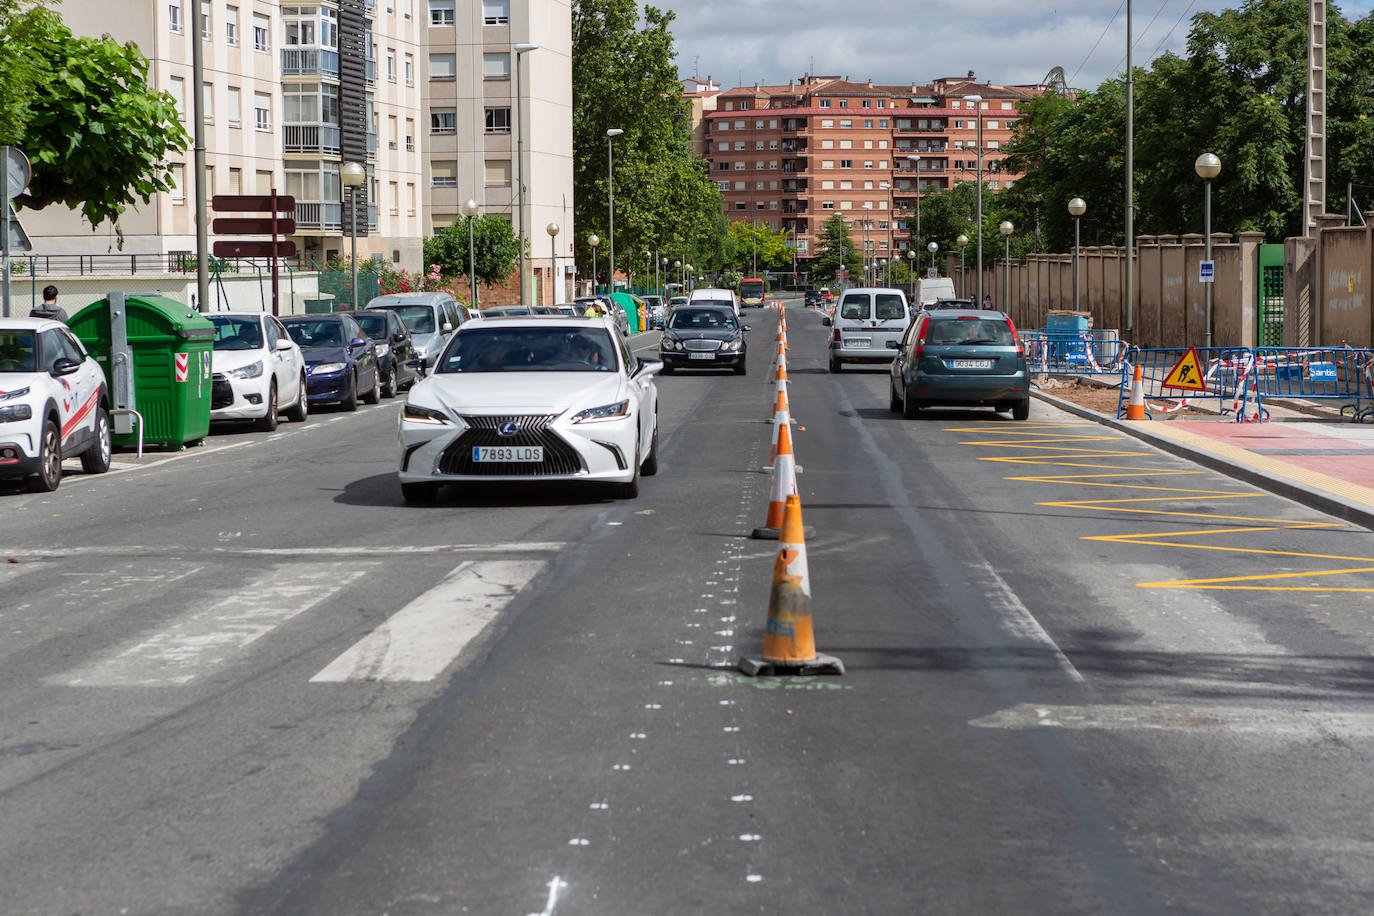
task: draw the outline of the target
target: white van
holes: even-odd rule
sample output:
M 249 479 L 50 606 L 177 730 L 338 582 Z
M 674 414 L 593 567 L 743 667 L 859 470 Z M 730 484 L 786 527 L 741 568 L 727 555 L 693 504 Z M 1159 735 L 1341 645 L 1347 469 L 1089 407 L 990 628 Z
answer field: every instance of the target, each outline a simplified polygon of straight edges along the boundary
M 692 291 L 689 298 L 690 304 L 707 304 L 728 306 L 732 308 L 738 321 L 741 316 L 741 306 L 738 298 L 733 290 L 718 288 L 700 288 Z
M 901 290 L 889 288 L 854 288 L 843 291 L 836 304 L 833 317 L 833 329 L 829 346 L 829 368 L 832 373 L 840 373 L 845 362 L 891 363 L 897 354 L 897 348 L 911 321 L 906 295 Z
M 920 279 L 916 298 L 918 305 L 924 307 L 940 299 L 956 299 L 956 295 L 953 279 L 948 277 Z

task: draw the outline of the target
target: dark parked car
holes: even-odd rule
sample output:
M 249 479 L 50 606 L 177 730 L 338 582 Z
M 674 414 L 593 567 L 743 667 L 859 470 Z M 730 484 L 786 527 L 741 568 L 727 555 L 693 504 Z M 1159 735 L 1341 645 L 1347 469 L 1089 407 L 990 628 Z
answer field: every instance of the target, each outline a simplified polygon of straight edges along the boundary
M 804 295 L 804 305 L 807 307 L 819 307 L 822 302 L 822 298 L 820 292 L 816 290 L 807 290 Z
M 915 420 L 923 408 L 934 406 L 991 406 L 999 412 L 1010 410 L 1015 420 L 1026 420 L 1029 415 L 1029 379 L 1025 352 L 1010 318 L 1004 312 L 976 309 L 941 309 L 920 312 L 900 342 L 891 342 L 897 354 L 891 366 L 890 409 Z
M 395 310 L 363 310 L 352 313 L 373 345 L 381 381 L 381 396 L 392 399 L 400 390 L 411 387 L 419 378 L 417 370 L 411 363 L 415 358 L 411 333 Z
M 281 320 L 290 336 L 300 347 L 307 365 L 307 387 L 309 403 L 338 402 L 346 410 L 356 410 L 359 397 L 373 405 L 380 400 L 380 381 L 374 347 L 359 324 L 349 313 L 325 315 L 295 316 Z
M 664 364 L 662 374 L 668 374 L 679 368 L 732 368 L 737 375 L 746 374 L 747 345 L 742 332 L 748 328 L 739 323 L 730 305 L 688 305 L 675 308 L 670 313 L 660 341 L 659 355 Z

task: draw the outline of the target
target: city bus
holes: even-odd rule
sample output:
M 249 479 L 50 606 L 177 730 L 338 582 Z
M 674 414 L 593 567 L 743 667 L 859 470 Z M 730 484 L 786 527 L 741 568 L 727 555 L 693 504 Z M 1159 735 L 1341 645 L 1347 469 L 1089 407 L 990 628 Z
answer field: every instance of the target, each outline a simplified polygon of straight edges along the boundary
M 748 278 L 740 280 L 739 293 L 742 305 L 746 307 L 760 307 L 764 305 L 767 289 L 767 283 L 765 279 L 759 278 Z

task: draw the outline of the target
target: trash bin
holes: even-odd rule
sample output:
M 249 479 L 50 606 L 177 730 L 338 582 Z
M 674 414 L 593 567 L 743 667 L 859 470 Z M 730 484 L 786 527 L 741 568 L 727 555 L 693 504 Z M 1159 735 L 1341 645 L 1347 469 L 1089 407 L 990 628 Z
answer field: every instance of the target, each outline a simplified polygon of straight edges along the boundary
M 1091 313 L 1086 311 L 1056 310 L 1049 310 L 1047 315 L 1046 328 L 1050 330 L 1071 331 L 1085 331 L 1091 329 Z
M 214 324 L 185 304 L 157 294 L 112 294 L 79 310 L 67 324 L 102 366 L 111 392 L 113 444 L 118 447 L 134 445 L 138 439 L 132 416 L 119 412 L 123 409 L 136 411 L 142 419 L 144 443 L 174 450 L 202 440 L 208 434 L 212 386 L 211 373 Z

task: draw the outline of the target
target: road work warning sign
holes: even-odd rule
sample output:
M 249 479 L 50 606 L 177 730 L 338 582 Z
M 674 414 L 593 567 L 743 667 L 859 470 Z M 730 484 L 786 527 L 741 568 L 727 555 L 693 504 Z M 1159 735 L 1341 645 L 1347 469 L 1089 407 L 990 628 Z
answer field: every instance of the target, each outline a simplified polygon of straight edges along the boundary
M 1194 348 L 1190 347 L 1162 382 L 1162 387 L 1202 392 L 1206 390 L 1206 383 L 1199 364 L 1199 359 Z

